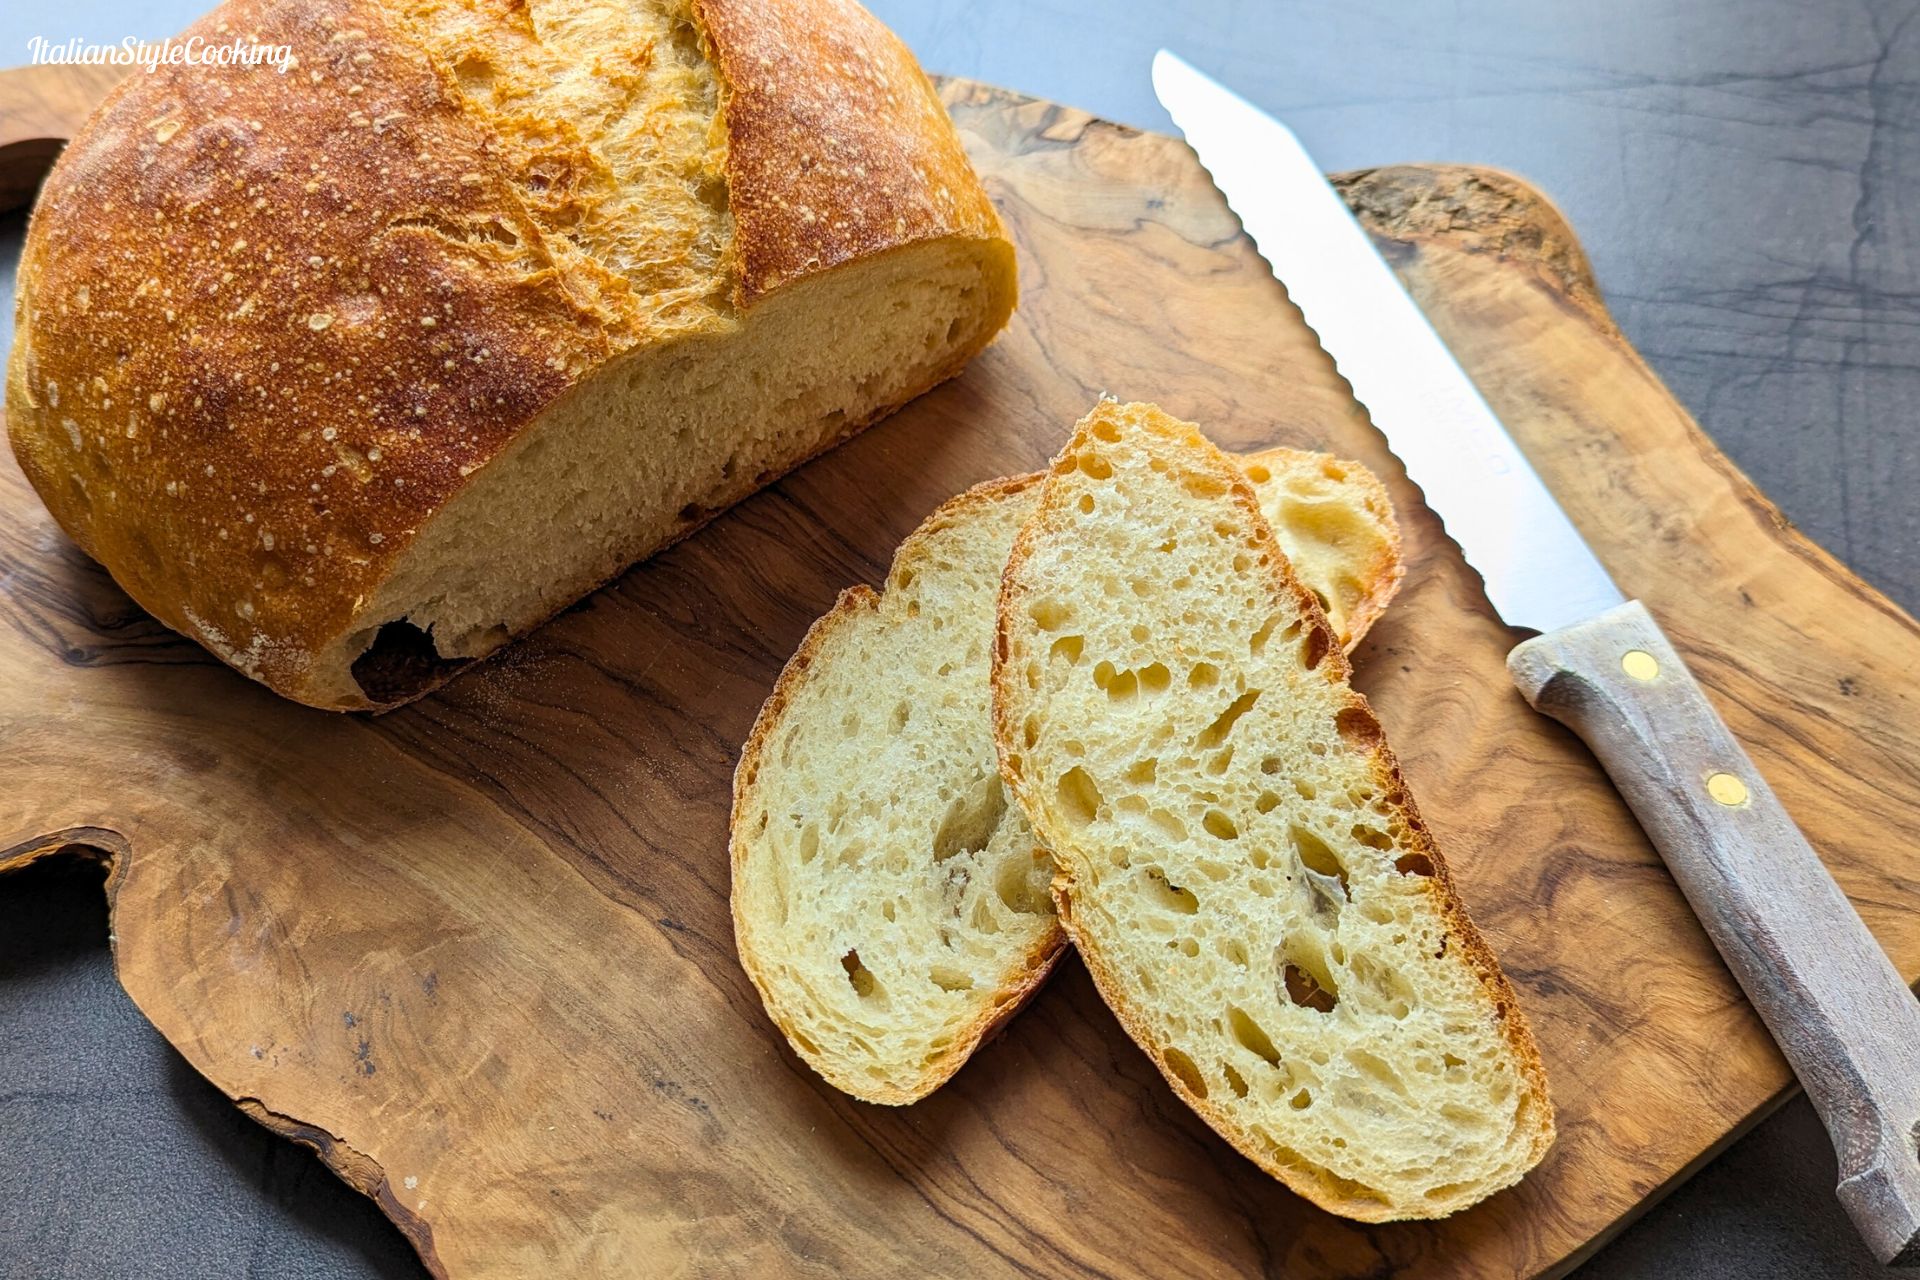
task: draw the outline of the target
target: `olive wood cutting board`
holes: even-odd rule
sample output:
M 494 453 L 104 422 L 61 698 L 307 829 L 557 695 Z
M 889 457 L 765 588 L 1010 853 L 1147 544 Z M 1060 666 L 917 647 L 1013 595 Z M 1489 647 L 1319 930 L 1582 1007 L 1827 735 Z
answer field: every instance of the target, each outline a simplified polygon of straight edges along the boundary
M 1790 1075 L 1608 781 L 1576 739 L 1526 708 L 1502 665 L 1515 641 L 1183 144 L 977 84 L 949 80 L 943 91 L 1020 248 L 1023 301 L 1010 329 L 965 375 L 754 498 L 423 702 L 379 719 L 330 715 L 279 700 L 149 619 L 59 534 L 6 455 L 0 482 L 0 868 L 71 849 L 106 860 L 117 973 L 133 1000 L 192 1064 L 260 1123 L 305 1145 L 386 1210 L 437 1276 L 546 1275 L 1535 1276 L 1564 1270 L 1786 1096 Z M 1550 1070 L 1560 1138 L 1519 1187 L 1443 1222 L 1361 1227 L 1314 1210 L 1234 1153 L 1175 1099 L 1069 959 L 1040 997 L 942 1091 L 910 1109 L 857 1104 L 822 1083 L 787 1050 L 737 962 L 727 906 L 729 778 L 756 710 L 807 627 L 849 583 L 879 581 L 895 544 L 941 501 L 978 480 L 1040 467 L 1101 392 L 1156 401 L 1237 449 L 1289 443 L 1362 459 L 1388 482 L 1405 527 L 1408 582 L 1354 661 L 1469 904 L 1519 990 Z M 1537 191 L 1488 170 L 1421 166 L 1345 175 L 1342 188 L 1625 590 L 1648 603 L 1905 975 L 1920 973 L 1920 627 L 1792 528 L 1704 436 L 1612 324 L 1571 231 Z

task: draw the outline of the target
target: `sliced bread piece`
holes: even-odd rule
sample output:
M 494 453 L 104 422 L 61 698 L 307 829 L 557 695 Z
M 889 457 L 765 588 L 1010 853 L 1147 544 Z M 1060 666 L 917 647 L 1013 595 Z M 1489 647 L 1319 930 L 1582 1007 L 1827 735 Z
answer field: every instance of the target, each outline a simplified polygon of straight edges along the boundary
M 1554 1132 L 1543 1067 L 1511 988 L 1466 914 L 1366 700 L 1348 686 L 1349 668 L 1312 593 L 1292 574 L 1246 478 L 1195 429 L 1149 406 L 1102 403 L 1083 421 L 1047 476 L 1036 513 L 1017 538 L 1002 586 L 993 677 L 996 733 L 1004 777 L 1057 864 L 1052 896 L 1102 995 L 1180 1095 L 1230 1143 L 1301 1194 L 1333 1212 L 1368 1221 L 1444 1216 L 1518 1180 L 1544 1153 Z
M 1043 980 L 1064 942 L 1047 889 L 1053 864 L 1001 787 L 989 716 L 990 646 L 1001 573 L 1017 532 L 1036 508 L 1041 475 L 985 483 L 940 507 L 898 550 L 883 594 L 852 587 L 811 630 L 761 713 L 738 768 L 732 828 L 733 900 L 739 952 L 773 1019 L 803 1058 L 836 1087 L 868 1101 L 906 1104 L 938 1088 Z M 1383 486 L 1366 468 L 1321 454 L 1276 448 L 1244 459 L 1248 475 L 1307 580 L 1361 633 L 1390 598 L 1400 579 L 1397 531 Z

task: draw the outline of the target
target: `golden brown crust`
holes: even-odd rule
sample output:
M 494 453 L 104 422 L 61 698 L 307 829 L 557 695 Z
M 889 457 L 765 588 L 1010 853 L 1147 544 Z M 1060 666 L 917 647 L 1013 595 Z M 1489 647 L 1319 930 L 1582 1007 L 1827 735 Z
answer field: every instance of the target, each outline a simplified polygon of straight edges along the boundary
M 1369 467 L 1330 454 L 1279 447 L 1231 457 L 1243 469 L 1263 464 L 1278 471 L 1308 464 L 1338 468 L 1341 483 L 1360 489 L 1364 506 L 1380 524 L 1386 544 L 1371 559 L 1360 577 L 1366 588 L 1347 614 L 1345 632 L 1338 640 L 1349 655 L 1398 593 L 1405 571 L 1401 530 L 1386 486 Z
M 523 181 L 444 68 L 374 0 L 228 0 L 188 31 L 219 42 L 241 34 L 294 49 L 291 72 L 168 67 L 126 79 L 83 127 L 49 176 L 30 228 L 19 277 L 18 327 L 6 394 L 9 436 L 24 471 L 60 524 L 148 611 L 282 694 L 316 702 L 314 657 L 370 619 L 359 615 L 419 530 L 543 412 L 616 353 L 670 335 L 609 304 L 602 270 L 561 247 L 530 213 Z M 1012 251 L 923 76 L 892 34 L 846 1 L 706 0 L 710 46 L 722 77 L 737 227 L 735 296 L 746 305 L 795 280 L 887 250 L 948 235 L 991 239 L 1010 279 Z M 810 130 L 847 129 L 831 147 Z M 861 103 L 860 119 L 826 104 Z
M 1495 1016 L 1531 1092 L 1539 1122 L 1530 1137 L 1526 1168 L 1537 1162 L 1554 1139 L 1553 1121 L 1543 1061 L 1510 983 L 1464 907 L 1445 862 L 1404 785 L 1399 767 L 1364 696 L 1350 689 L 1347 709 L 1363 715 L 1374 732 L 1370 764 L 1388 804 L 1400 807 L 1416 850 L 1428 858 L 1448 937 L 1460 945 L 1493 1004 Z M 1279 1163 L 1204 1097 L 1196 1094 L 1171 1070 L 1144 1021 L 1131 1013 L 1116 974 L 1097 945 L 1077 926 L 1070 866 L 1057 858 L 1052 892 L 1060 919 L 1105 1000 L 1130 1036 L 1148 1055 L 1174 1092 L 1233 1147 L 1292 1190 L 1326 1210 L 1361 1221 L 1386 1221 L 1401 1216 L 1376 1198 L 1343 1196 L 1331 1176 Z M 1197 465 L 1224 488 L 1269 554 L 1257 557 L 1268 566 L 1275 595 L 1292 598 L 1304 616 L 1326 630 L 1328 657 L 1316 668 L 1330 683 L 1346 684 L 1352 671 L 1345 653 L 1334 643 L 1317 600 L 1292 574 L 1244 473 L 1193 426 L 1155 411 L 1164 424 L 1177 430 Z M 1012 718 L 1012 670 L 1006 660 L 1012 626 L 1020 614 L 1018 572 L 1047 528 L 1044 504 L 1019 532 L 1004 575 L 997 616 L 992 682 L 995 738 L 1004 780 L 1030 816 L 1041 811 L 1019 767 Z M 1048 470 L 1049 478 L 1073 471 L 1098 407 L 1076 429 Z M 1436 1213 L 1450 1212 L 1473 1201 L 1470 1196 L 1459 1204 L 1435 1204 Z
M 729 143 L 728 176 L 735 225 L 736 298 L 742 305 L 797 279 L 904 245 L 951 236 L 1006 242 L 997 215 L 972 170 L 944 108 L 913 56 L 892 32 L 852 0 L 695 0 L 725 86 L 723 111 Z
M 189 29 L 209 39 L 234 31 L 293 46 L 299 65 L 283 77 L 265 69 L 219 75 L 185 66 L 129 77 L 88 121 L 50 174 L 33 218 L 20 272 L 19 328 L 9 382 L 8 429 L 24 470 L 63 527 L 153 614 L 269 684 L 297 687 L 306 658 L 340 630 L 420 524 L 582 370 L 605 356 L 609 341 L 553 274 L 508 274 L 490 268 L 490 257 L 406 220 L 497 218 L 528 244 L 538 243 L 484 143 L 443 93 L 431 66 L 368 5 L 351 0 L 232 0 Z
M 729 840 L 732 893 L 730 899 L 738 956 L 776 1026 L 802 1059 L 835 1088 L 871 1103 L 902 1106 L 922 1099 L 946 1082 L 1042 988 L 1065 948 L 1066 936 L 1057 922 L 1027 950 L 992 994 L 992 1001 L 973 1021 L 955 1030 L 950 1046 L 923 1071 L 910 1088 L 898 1088 L 836 1071 L 833 1062 L 808 1051 L 759 966 L 757 954 L 746 942 L 750 934 L 742 909 L 739 888 L 748 851 L 742 816 L 752 810 L 752 794 L 767 747 L 810 667 L 835 632 L 858 615 L 879 608 L 882 595 L 862 583 L 843 590 L 830 610 L 811 625 L 757 715 L 734 772 Z M 1044 478 L 1041 472 L 986 481 L 941 504 L 898 548 L 887 572 L 887 582 L 910 561 L 929 537 L 940 530 L 965 521 L 984 508 L 1033 487 Z

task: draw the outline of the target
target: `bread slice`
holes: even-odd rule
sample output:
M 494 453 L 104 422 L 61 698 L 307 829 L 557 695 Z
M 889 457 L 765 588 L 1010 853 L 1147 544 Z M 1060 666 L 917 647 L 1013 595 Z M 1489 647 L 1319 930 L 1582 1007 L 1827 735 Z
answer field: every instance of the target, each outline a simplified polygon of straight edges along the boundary
M 1036 514 L 1017 537 L 1002 586 L 993 677 L 995 726 L 1004 777 L 1057 864 L 1052 896 L 1102 995 L 1180 1095 L 1230 1143 L 1297 1191 L 1329 1210 L 1366 1221 L 1443 1216 L 1514 1182 L 1543 1156 L 1554 1131 L 1544 1072 L 1513 992 L 1464 910 L 1366 700 L 1348 686 L 1349 667 L 1315 599 L 1291 572 L 1244 476 L 1193 428 L 1148 405 L 1101 404 L 1083 421 L 1047 475 Z
M 773 1018 L 802 1057 L 836 1087 L 871 1102 L 910 1103 L 936 1088 L 1039 986 L 1064 943 L 1047 889 L 1053 866 L 1017 807 L 1009 805 L 998 774 L 989 713 L 990 647 L 1001 572 L 1016 534 L 1038 504 L 1040 475 L 988 482 L 945 504 L 901 545 L 882 594 L 855 586 L 812 628 L 759 717 L 737 772 L 732 830 L 733 902 L 739 951 Z M 1314 584 L 1362 632 L 1400 581 L 1398 539 L 1386 493 L 1367 469 L 1318 454 L 1276 449 L 1243 460 L 1262 502 Z
M 1015 301 L 1015 253 L 935 91 L 901 41 L 852 0 L 533 0 L 526 4 L 423 4 L 365 0 L 227 0 L 187 33 L 217 43 L 234 31 L 293 50 L 299 74 L 217 75 L 179 65 L 124 79 L 68 145 L 42 188 L 21 261 L 5 420 L 20 465 L 60 525 L 154 616 L 283 695 L 327 709 L 386 708 L 415 697 L 772 480 L 959 371 L 1005 324 Z

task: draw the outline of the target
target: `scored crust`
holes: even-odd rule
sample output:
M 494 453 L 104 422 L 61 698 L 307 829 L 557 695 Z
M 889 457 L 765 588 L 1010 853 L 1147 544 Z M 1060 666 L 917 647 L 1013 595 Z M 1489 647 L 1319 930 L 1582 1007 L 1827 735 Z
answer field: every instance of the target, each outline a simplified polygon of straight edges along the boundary
M 1345 713 L 1356 715 L 1361 734 L 1371 739 L 1368 764 L 1378 789 L 1403 816 L 1415 850 L 1431 863 L 1431 882 L 1448 936 L 1456 941 L 1490 1001 L 1498 1027 L 1511 1050 L 1540 1120 L 1531 1133 L 1522 1168 L 1536 1164 L 1553 1142 L 1554 1128 L 1544 1064 L 1509 980 L 1467 912 L 1446 864 L 1404 783 L 1400 767 L 1366 698 L 1348 685 Z M 1362 1221 L 1384 1221 L 1403 1216 L 1375 1197 L 1347 1195 L 1330 1172 L 1313 1173 L 1277 1162 L 1216 1105 L 1197 1095 L 1171 1068 L 1142 1016 L 1127 1005 L 1113 964 L 1074 918 L 1071 864 L 1056 856 L 1053 892 L 1061 921 L 1105 1000 L 1132 1039 L 1144 1048 L 1172 1090 L 1233 1147 L 1291 1189 L 1326 1210 Z M 1332 637 L 1317 600 L 1288 570 L 1248 480 L 1196 427 L 1148 406 L 1121 406 L 1105 400 L 1080 423 L 1049 469 L 1048 478 L 1069 474 L 1093 424 L 1102 414 L 1140 409 L 1187 454 L 1186 465 L 1217 483 L 1248 525 L 1256 544 L 1270 553 L 1258 558 L 1268 567 L 1268 582 L 1276 597 L 1291 598 L 1309 626 L 1318 625 L 1329 638 L 1318 670 L 1329 683 L 1345 684 L 1352 674 L 1349 659 Z M 1018 574 L 1039 539 L 1060 525 L 1043 504 L 1018 535 L 1003 578 L 996 627 L 992 696 L 995 736 L 1004 779 L 1030 817 L 1042 811 L 1018 763 L 1009 647 L 1011 631 L 1024 603 Z M 1475 1202 L 1481 1196 L 1469 1194 L 1432 1207 L 1442 1215 Z
M 796 279 L 908 244 L 949 236 L 1004 239 L 998 216 L 973 171 L 936 91 L 904 44 L 853 0 L 695 0 L 728 92 L 724 113 L 730 144 L 728 163 L 738 268 L 737 300 L 743 305 Z
M 24 471 L 61 526 L 153 615 L 279 691 L 302 697 L 316 656 L 350 629 L 422 527 L 544 412 L 614 356 L 643 345 L 725 331 L 758 302 L 796 282 L 893 250 L 945 238 L 988 244 L 1010 282 L 1012 249 L 928 82 L 894 36 L 850 0 L 694 0 L 718 84 L 731 234 L 723 295 L 665 306 L 623 293 L 617 274 L 571 246 L 536 203 L 571 183 L 579 147 L 534 174 L 516 168 L 487 111 L 462 95 L 457 73 L 427 52 L 411 6 L 374 0 L 229 0 L 183 33 L 220 44 L 239 36 L 292 47 L 297 63 L 286 73 L 170 66 L 122 80 L 77 134 L 45 182 L 23 253 L 6 399 L 9 436 Z

